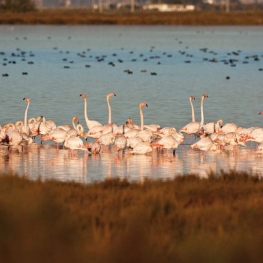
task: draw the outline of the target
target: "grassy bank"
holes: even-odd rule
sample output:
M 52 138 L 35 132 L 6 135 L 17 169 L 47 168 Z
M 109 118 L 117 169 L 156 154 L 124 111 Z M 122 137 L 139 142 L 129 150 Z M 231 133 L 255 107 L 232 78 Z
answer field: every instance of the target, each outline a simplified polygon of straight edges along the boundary
M 251 177 L 244 173 L 230 173 L 217 176 L 212 176 L 208 179 L 200 179 L 194 176 L 178 177 L 171 181 L 164 182 L 158 181 L 147 181 L 142 185 L 125 181 L 111 180 L 88 186 L 72 183 L 66 183 L 51 181 L 44 182 L 38 181 L 34 182 L 11 175 L 0 175 L 0 262 L 134 262 L 263 262 L 263 182 L 256 177 Z
M 184 12 L 153 12 L 139 11 L 132 14 L 128 12 L 119 12 L 113 11 L 100 14 L 96 12 L 92 12 L 87 10 L 64 10 L 53 9 L 49 10 L 46 10 L 24 13 L 0 12 L 0 24 L 49 24 L 53 25 L 76 24 L 98 25 L 102 24 L 113 25 L 263 25 L 263 11 L 234 11 L 227 13 L 224 11 L 206 11 Z

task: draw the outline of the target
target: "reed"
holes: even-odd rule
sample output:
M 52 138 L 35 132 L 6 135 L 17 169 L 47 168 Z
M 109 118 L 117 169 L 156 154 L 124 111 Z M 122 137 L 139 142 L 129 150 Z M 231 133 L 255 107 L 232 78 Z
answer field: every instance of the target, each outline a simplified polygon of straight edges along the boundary
M 102 24 L 113 25 L 263 25 L 263 10 L 233 11 L 229 12 L 221 11 L 205 11 L 183 12 L 167 12 L 145 11 L 138 11 L 134 13 L 113 11 L 108 11 L 101 14 L 97 12 L 93 12 L 89 10 L 71 9 L 72 10 L 62 9 L 46 9 L 33 12 L 20 13 L 0 11 L 0 24 L 30 24 L 34 25 L 39 24 L 46 24 L 57 25 L 70 24 L 74 25 L 77 24 L 98 25 Z
M 262 262 L 263 258 L 263 181 L 257 176 L 232 171 L 218 175 L 210 174 L 208 179 L 201 179 L 193 175 L 180 176 L 168 181 L 159 181 L 147 180 L 142 184 L 125 180 L 113 179 L 88 185 L 83 185 L 71 182 L 45 181 L 33 181 L 11 174 L 0 175 L 0 258 L 1 262 L 140 262 Z

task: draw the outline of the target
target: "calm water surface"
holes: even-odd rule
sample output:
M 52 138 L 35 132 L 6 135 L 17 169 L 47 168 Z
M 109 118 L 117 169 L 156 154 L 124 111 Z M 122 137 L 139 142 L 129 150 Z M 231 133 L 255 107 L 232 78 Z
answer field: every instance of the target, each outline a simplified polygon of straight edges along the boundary
M 26 105 L 22 98 L 27 97 L 31 99 L 28 118 L 43 115 L 48 119 L 53 119 L 57 125 L 71 123 L 72 116 L 78 116 L 82 125 L 86 128 L 83 111 L 83 99 L 79 97 L 79 93 L 86 93 L 88 100 L 88 113 L 90 118 L 98 120 L 102 123 L 107 123 L 108 119 L 106 100 L 106 94 L 113 92 L 118 96 L 111 98 L 112 120 L 121 126 L 130 116 L 136 124 L 140 122 L 138 105 L 142 101 L 147 102 L 149 107 L 144 109 L 145 124 L 157 123 L 164 127 L 169 125 L 179 129 L 192 120 L 188 97 L 193 94 L 196 98 L 195 105 L 196 120 L 200 120 L 200 98 L 203 93 L 207 93 L 210 97 L 204 101 L 205 122 L 223 119 L 224 123 L 233 122 L 245 127 L 258 126 L 262 127 L 263 119 L 258 113 L 263 110 L 262 98 L 263 58 L 263 27 L 187 27 L 163 26 L 0 26 L 0 79 L 1 94 L 0 99 L 1 125 L 23 119 Z M 205 177 L 207 172 L 234 169 L 262 173 L 262 158 L 254 154 L 255 145 L 241 148 L 237 153 L 229 152 L 202 153 L 192 150 L 187 146 L 179 146 L 175 156 L 154 153 L 149 156 L 133 156 L 127 152 L 122 156 L 114 152 L 102 154 L 98 156 L 86 156 L 83 152 L 79 152 L 77 157 L 73 157 L 67 150 L 56 150 L 53 144 L 47 143 L 41 146 L 38 143 L 25 148 L 23 152 L 14 151 L 10 153 L 4 146 L 0 151 L 0 159 L 1 171 L 11 170 L 34 179 L 40 176 L 45 179 L 53 178 L 66 181 L 71 180 L 87 183 L 111 177 L 126 177 L 132 180 L 143 180 L 147 178 L 172 178 L 177 175 L 187 173 L 197 173 Z

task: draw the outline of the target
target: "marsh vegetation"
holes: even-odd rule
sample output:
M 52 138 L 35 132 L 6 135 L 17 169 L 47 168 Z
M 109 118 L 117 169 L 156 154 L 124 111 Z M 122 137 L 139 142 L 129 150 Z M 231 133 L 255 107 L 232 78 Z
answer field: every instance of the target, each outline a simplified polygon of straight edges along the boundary
M 218 175 L 211 174 L 206 180 L 193 175 L 180 176 L 168 181 L 152 180 L 146 181 L 142 184 L 130 182 L 126 180 L 112 179 L 90 185 L 52 181 L 33 181 L 10 174 L 0 175 L 0 258 L 2 262 L 88 262 L 242 262 L 262 262 L 263 258 L 263 182 L 260 178 L 244 173 L 229 172 Z
M 97 25 L 101 24 L 106 25 L 106 24 L 113 25 L 263 25 L 263 10 L 233 11 L 229 12 L 221 11 L 205 11 L 183 12 L 169 12 L 147 11 L 140 11 L 133 13 L 121 11 L 108 11 L 101 14 L 97 12 L 93 12 L 85 9 L 82 10 L 78 9 L 69 10 L 63 9 L 43 9 L 45 10 L 31 11 L 25 13 L 21 12 L 0 11 L 0 24 L 49 24 L 54 25 L 73 24 L 71 25 L 78 24 Z

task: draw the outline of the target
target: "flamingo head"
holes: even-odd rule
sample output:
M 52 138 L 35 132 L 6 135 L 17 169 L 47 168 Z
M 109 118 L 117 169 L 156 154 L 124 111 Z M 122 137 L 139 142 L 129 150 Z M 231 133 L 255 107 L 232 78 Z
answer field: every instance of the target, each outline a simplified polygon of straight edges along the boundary
M 26 97 L 22 99 L 26 101 L 29 103 L 30 103 L 30 99 Z
M 140 108 L 141 107 L 145 106 L 148 107 L 148 104 L 145 102 L 141 102 L 140 104 Z
M 190 100 L 195 100 L 195 96 L 190 96 Z
M 79 120 L 77 116 L 74 116 L 73 119 L 75 121 L 78 123 L 79 123 Z
M 80 94 L 80 95 L 84 100 L 86 97 L 86 95 L 84 94 Z
M 204 98 L 208 98 L 208 94 L 203 94 L 202 97 Z
M 222 128 L 223 126 L 223 120 L 221 119 L 219 120 L 218 121 L 219 127 Z
M 107 98 L 109 98 L 113 96 L 117 96 L 116 95 L 115 93 L 109 93 L 107 96 Z
M 262 111 L 258 113 L 260 114 L 258 115 L 263 115 L 263 111 Z

